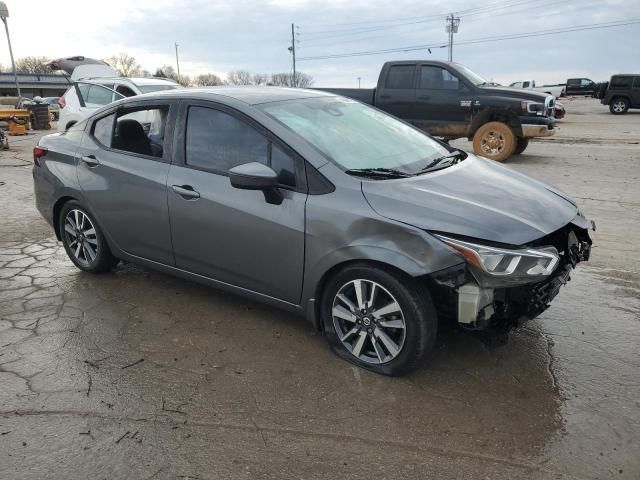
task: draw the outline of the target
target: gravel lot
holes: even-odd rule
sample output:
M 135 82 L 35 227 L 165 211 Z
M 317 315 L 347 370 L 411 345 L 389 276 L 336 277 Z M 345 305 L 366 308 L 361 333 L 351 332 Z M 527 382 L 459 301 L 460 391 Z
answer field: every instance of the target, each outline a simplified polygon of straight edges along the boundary
M 386 378 L 357 369 L 333 356 L 322 338 L 300 318 L 217 291 L 128 264 L 100 277 L 75 270 L 34 205 L 31 174 L 31 149 L 39 136 L 11 137 L 12 149 L 0 155 L 0 479 L 70 479 L 416 478 L 519 478 L 640 479 L 640 212 L 640 111 L 616 117 L 592 98 L 564 102 L 568 112 L 555 137 L 533 142 L 523 155 L 513 158 L 507 165 L 555 185 L 579 200 L 585 214 L 597 222 L 592 261 L 580 266 L 547 312 L 514 334 L 508 346 L 492 350 L 457 330 L 444 332 L 430 364 L 407 378 Z

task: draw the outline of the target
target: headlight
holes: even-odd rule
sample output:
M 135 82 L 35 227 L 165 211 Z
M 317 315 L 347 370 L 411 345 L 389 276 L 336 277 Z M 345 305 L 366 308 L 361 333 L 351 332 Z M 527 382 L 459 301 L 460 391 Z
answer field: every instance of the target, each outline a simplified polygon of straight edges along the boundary
M 434 235 L 462 254 L 471 266 L 480 284 L 485 287 L 494 286 L 492 287 L 525 284 L 540 281 L 551 274 L 559 263 L 559 256 L 555 247 L 551 246 L 532 249 L 523 249 L 511 250 L 492 247 L 459 240 L 439 235 Z
M 544 115 L 545 111 L 545 106 L 543 103 L 539 103 L 531 101 L 527 101 L 523 100 L 521 103 L 521 107 L 523 112 L 530 113 L 534 113 L 537 115 Z

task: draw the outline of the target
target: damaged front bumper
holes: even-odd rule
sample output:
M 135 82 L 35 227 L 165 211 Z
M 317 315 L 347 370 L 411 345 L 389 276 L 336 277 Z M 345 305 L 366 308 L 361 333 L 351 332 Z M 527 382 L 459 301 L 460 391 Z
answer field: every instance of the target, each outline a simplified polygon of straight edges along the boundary
M 592 243 L 586 228 L 586 219 L 580 217 L 580 222 L 569 224 L 561 229 L 534 242 L 530 246 L 553 245 L 560 254 L 560 261 L 551 275 L 540 282 L 514 286 L 487 286 L 469 264 L 431 278 L 440 290 L 442 302 L 438 305 L 439 311 L 448 313 L 461 327 L 477 333 L 487 344 L 506 343 L 509 331 L 526 321 L 535 318 L 547 309 L 560 290 L 571 278 L 571 273 L 578 263 L 589 260 Z

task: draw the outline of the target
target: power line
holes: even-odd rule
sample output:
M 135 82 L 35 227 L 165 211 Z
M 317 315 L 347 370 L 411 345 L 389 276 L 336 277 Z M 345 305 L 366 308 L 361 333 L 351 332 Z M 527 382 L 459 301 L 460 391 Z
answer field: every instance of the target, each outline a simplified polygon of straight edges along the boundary
M 458 45 L 466 45 L 499 41 L 523 38 L 538 37 L 578 31 L 617 27 L 638 24 L 640 23 L 640 19 L 632 19 L 630 20 L 622 20 L 560 28 L 543 30 L 518 34 L 507 34 L 490 37 L 484 37 L 457 42 Z M 337 54 L 331 54 L 306 57 L 301 57 L 296 60 L 301 61 L 305 61 L 362 56 L 390 53 L 415 51 L 420 50 L 440 48 L 445 48 L 448 46 L 446 41 L 437 43 L 393 48 Z

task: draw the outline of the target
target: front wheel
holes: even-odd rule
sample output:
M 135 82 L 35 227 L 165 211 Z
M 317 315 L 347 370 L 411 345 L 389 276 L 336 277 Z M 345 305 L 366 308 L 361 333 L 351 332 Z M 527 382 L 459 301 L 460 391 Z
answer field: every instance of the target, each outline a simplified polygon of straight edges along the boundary
M 494 121 L 482 125 L 475 133 L 473 137 L 473 145 L 474 153 L 500 162 L 506 161 L 514 152 L 516 148 L 517 138 L 511 127 L 502 122 Z
M 622 114 L 627 113 L 630 105 L 627 99 L 622 97 L 618 97 L 613 99 L 610 103 L 610 112 L 613 114 Z
M 394 376 L 406 374 L 416 368 L 432 349 L 437 335 L 437 316 L 430 296 L 424 285 L 413 279 L 382 268 L 362 264 L 347 267 L 329 280 L 323 293 L 321 304 L 321 312 L 325 333 L 334 352 L 342 358 L 361 367 L 381 374 Z
M 528 147 L 529 141 L 529 139 L 527 138 L 522 137 L 518 137 L 517 142 L 516 149 L 515 147 L 514 155 L 518 155 L 524 152 L 524 150 Z
M 68 201 L 61 210 L 59 220 L 60 236 L 67 254 L 72 262 L 81 270 L 94 273 L 108 272 L 116 262 L 110 251 L 105 238 L 91 214 L 77 201 Z

